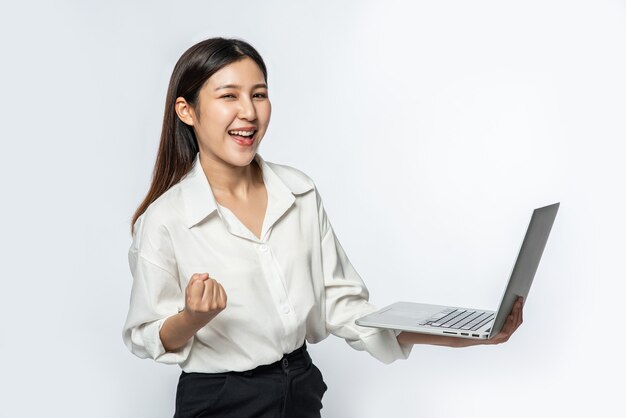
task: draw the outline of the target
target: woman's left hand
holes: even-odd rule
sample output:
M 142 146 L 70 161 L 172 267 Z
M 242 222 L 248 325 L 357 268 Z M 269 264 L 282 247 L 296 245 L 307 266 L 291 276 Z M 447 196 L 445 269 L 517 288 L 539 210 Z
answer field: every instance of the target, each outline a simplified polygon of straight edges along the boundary
M 523 322 L 523 299 L 520 295 L 516 301 L 509 316 L 508 316 L 504 325 L 500 332 L 492 338 L 484 340 L 482 340 L 482 344 L 499 344 L 507 341 L 510 337 L 517 329 Z

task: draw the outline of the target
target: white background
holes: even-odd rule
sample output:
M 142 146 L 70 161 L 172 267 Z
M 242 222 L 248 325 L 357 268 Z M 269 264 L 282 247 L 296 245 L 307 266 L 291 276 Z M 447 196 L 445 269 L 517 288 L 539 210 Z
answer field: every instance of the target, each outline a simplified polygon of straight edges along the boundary
M 171 417 L 179 368 L 133 357 L 120 339 L 132 281 L 127 262 L 131 215 L 147 192 L 159 138 L 166 89 L 175 61 L 193 43 L 212 36 L 241 37 L 256 46 L 268 64 L 273 117 L 260 151 L 265 159 L 299 168 L 315 179 L 342 245 L 370 289 L 372 302 L 380 306 L 402 299 L 496 308 L 533 208 L 558 201 L 562 204 L 525 308 L 523 325 L 507 344 L 459 349 L 416 345 L 409 359 L 386 366 L 333 336 L 309 348 L 329 387 L 323 409 L 325 417 L 419 416 L 430 417 L 624 416 L 624 273 L 626 200 L 624 196 L 626 119 L 626 1 L 319 1 L 286 2 L 132 1 L 83 2 L 58 0 L 10 2 L 0 12 L 1 90 L 2 282 L 0 293 L 0 416 L 5 417 Z

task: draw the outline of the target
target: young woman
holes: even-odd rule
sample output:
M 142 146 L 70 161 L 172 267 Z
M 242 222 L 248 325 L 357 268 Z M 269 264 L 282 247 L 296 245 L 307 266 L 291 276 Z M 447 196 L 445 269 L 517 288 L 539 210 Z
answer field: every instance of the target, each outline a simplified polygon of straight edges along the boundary
M 315 343 L 333 334 L 345 339 L 354 349 L 365 350 L 384 363 L 407 358 L 414 343 L 424 343 L 459 347 L 478 344 L 492 344 L 506 341 L 522 322 L 522 303 L 518 301 L 504 329 L 495 339 L 478 341 L 359 327 L 353 320 L 377 309 L 368 302 L 368 291 L 337 240 L 312 179 L 294 168 L 264 161 L 257 151 L 269 125 L 271 112 L 265 64 L 256 50 L 242 40 L 214 38 L 195 44 L 183 54 L 175 66 L 168 88 L 161 139 L 149 192 L 133 216 L 129 260 L 133 279 L 130 306 L 123 332 L 124 342 L 135 355 L 165 363 L 181 365 L 182 371 L 177 388 L 175 417 L 319 417 L 326 384 L 307 352 L 305 342 Z

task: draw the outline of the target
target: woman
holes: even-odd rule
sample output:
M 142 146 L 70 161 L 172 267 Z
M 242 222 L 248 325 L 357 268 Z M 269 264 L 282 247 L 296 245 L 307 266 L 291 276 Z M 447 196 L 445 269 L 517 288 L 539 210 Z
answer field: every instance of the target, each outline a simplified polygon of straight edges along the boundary
M 255 49 L 241 40 L 214 38 L 195 44 L 181 56 L 174 69 L 168 89 L 161 140 L 150 190 L 134 215 L 129 260 L 133 279 L 130 306 L 122 337 L 135 355 L 182 367 L 177 391 L 175 417 L 225 416 L 246 417 L 319 417 L 326 385 L 306 350 L 305 340 L 315 344 L 331 333 L 345 339 L 354 349 L 365 350 L 384 363 L 407 358 L 414 343 L 460 346 L 505 342 L 522 322 L 521 300 L 517 304 L 502 332 L 495 339 L 478 341 L 359 327 L 353 320 L 376 309 L 368 301 L 368 291 L 337 240 L 312 179 L 296 169 L 264 161 L 257 152 L 269 124 L 271 112 L 265 63 Z

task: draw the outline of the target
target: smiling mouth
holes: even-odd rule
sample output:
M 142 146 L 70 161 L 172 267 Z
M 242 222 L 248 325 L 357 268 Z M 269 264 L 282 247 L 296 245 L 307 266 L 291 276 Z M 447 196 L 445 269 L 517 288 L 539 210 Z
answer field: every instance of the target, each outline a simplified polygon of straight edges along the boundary
M 244 146 L 248 146 L 252 145 L 256 136 L 257 130 L 244 131 L 232 130 L 227 132 L 238 144 Z
M 251 138 L 256 134 L 257 130 L 232 130 L 228 131 L 229 135 L 239 138 L 247 139 Z

